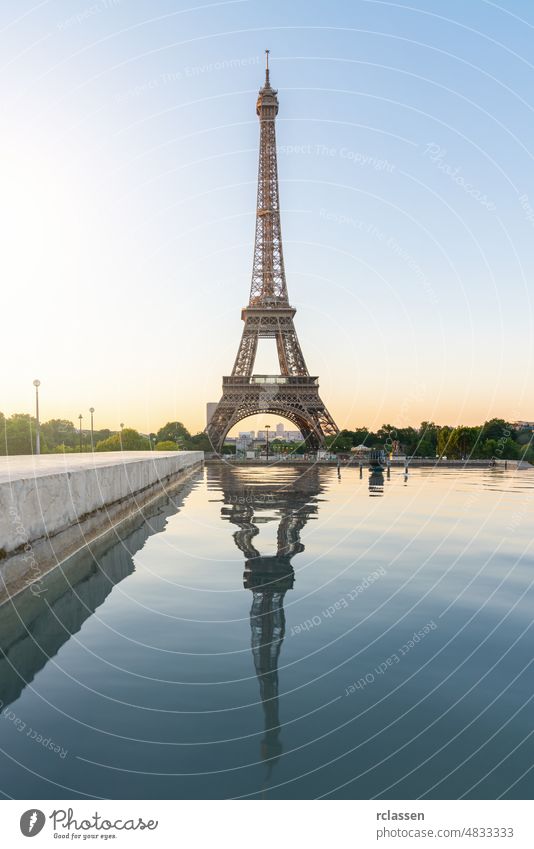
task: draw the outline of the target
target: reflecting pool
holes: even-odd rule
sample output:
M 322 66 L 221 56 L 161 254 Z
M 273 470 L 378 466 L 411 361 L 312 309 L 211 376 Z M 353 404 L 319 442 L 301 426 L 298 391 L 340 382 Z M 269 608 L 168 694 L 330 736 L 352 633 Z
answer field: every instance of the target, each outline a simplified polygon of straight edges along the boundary
M 28 589 L 0 608 L 0 790 L 7 796 L 22 798 L 530 798 L 533 792 L 533 540 L 534 473 L 530 471 L 395 469 L 388 475 L 352 468 L 219 465 L 208 465 L 177 492 L 170 492 L 120 529 L 120 536 L 96 543 L 48 575 L 38 596 Z

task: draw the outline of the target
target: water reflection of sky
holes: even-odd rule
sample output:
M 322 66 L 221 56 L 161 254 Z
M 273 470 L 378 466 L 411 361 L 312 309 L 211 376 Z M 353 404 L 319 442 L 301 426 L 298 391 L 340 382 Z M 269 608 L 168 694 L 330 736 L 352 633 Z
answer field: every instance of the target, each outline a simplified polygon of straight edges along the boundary
M 47 578 L 47 592 L 39 599 L 26 592 L 0 610 L 0 700 L 4 703 L 0 731 L 0 788 L 18 798 L 94 796 L 129 798 L 264 796 L 287 798 L 329 795 L 341 797 L 524 797 L 531 794 L 529 734 L 531 730 L 532 513 L 534 475 L 530 472 L 470 471 L 391 470 L 379 476 L 354 470 L 279 468 L 208 467 L 177 498 L 165 499 L 125 529 L 122 541 L 73 560 Z M 68 754 L 61 758 L 52 748 L 57 743 Z

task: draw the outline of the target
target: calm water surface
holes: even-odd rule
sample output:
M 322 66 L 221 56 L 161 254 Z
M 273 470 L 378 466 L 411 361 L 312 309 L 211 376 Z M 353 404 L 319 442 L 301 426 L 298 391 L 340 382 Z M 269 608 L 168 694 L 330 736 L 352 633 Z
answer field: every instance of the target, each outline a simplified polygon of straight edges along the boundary
M 14 798 L 229 798 L 373 798 L 531 798 L 534 788 L 532 521 L 534 498 L 533 472 L 414 470 L 407 478 L 396 468 L 389 479 L 353 469 L 303 468 L 209 466 L 182 489 L 131 522 L 120 538 L 94 547 L 48 577 L 40 598 L 27 591 L 0 609 L 0 790 Z

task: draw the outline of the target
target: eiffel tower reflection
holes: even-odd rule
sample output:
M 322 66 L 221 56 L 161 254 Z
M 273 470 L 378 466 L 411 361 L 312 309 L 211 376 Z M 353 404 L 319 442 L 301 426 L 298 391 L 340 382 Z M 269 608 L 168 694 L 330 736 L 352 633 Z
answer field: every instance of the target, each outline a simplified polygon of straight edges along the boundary
M 294 556 L 305 550 L 299 535 L 309 519 L 315 518 L 318 510 L 318 496 L 323 487 L 319 469 L 315 466 L 302 471 L 296 468 L 285 468 L 283 477 L 270 478 L 267 470 L 258 477 L 258 469 L 225 466 L 213 471 L 214 484 L 222 487 L 225 506 L 221 510 L 222 518 L 239 527 L 232 537 L 245 558 L 244 587 L 252 592 L 250 618 L 252 655 L 258 680 L 264 715 L 264 735 L 260 745 L 261 756 L 267 767 L 267 779 L 283 750 L 280 736 L 278 663 L 285 634 L 284 598 L 287 591 L 293 588 L 295 575 L 291 561 Z M 263 556 L 253 544 L 262 524 L 276 521 L 278 525 L 276 543 L 276 553 Z

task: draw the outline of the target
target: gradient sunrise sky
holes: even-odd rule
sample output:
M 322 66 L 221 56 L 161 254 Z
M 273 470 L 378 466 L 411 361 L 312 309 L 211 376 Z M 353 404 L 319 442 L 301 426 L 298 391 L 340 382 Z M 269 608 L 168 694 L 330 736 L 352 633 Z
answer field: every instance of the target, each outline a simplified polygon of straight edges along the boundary
M 235 0 L 211 4 L 162 0 L 11 0 L 0 6 L 0 33 L 3 92 L 1 155 L 2 378 L 0 408 L 6 415 L 33 410 L 33 378 L 41 379 L 41 416 L 73 419 L 95 406 L 95 426 L 117 428 L 120 421 L 147 432 L 176 417 L 194 431 L 205 426 L 205 401 L 219 400 L 221 376 L 231 371 L 241 332 L 240 309 L 248 299 L 253 247 L 258 140 L 255 100 L 264 75 L 264 47 L 271 48 L 271 81 L 279 91 L 278 143 L 283 238 L 290 300 L 297 308 L 296 325 L 310 372 L 321 377 L 321 395 L 341 427 L 419 424 L 422 419 L 471 424 L 495 416 L 534 420 L 531 288 L 534 268 L 533 65 L 534 9 L 531 3 L 442 0 L 426 2 Z M 274 347 L 264 344 L 256 367 L 258 374 L 274 370 Z

